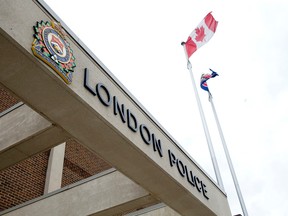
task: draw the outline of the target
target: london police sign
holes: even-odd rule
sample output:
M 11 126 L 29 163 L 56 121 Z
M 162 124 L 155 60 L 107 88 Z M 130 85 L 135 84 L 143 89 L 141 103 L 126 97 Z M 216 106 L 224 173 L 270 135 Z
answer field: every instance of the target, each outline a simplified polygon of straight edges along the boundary
M 132 132 L 141 136 L 144 145 L 152 146 L 153 150 L 160 158 L 164 158 L 165 154 L 162 150 L 162 144 L 160 139 L 157 139 L 156 135 L 144 124 L 138 121 L 136 116 L 132 113 L 130 109 L 125 106 L 125 104 L 121 103 L 118 99 L 116 95 L 111 95 L 108 89 L 103 83 L 99 82 L 94 86 L 89 85 L 92 83 L 89 79 L 89 71 L 86 67 L 84 70 L 84 86 L 89 93 L 96 98 L 104 106 L 111 109 L 116 118 L 118 115 L 124 125 L 125 124 Z M 207 190 L 206 186 L 202 180 L 197 176 L 193 172 L 189 167 L 185 164 L 170 150 L 168 150 L 167 155 L 168 161 L 171 167 L 177 169 L 180 175 L 185 178 L 187 182 L 207 199 L 209 199 Z
M 40 21 L 34 27 L 34 39 L 31 47 L 34 54 L 36 56 L 48 65 L 69 85 L 72 81 L 72 74 L 76 66 L 73 52 L 65 38 L 65 33 L 62 29 L 61 24 L 53 21 L 49 22 Z M 124 124 L 133 132 L 140 135 L 145 145 L 152 146 L 153 150 L 160 158 L 164 157 L 161 140 L 157 138 L 155 134 L 145 124 L 138 122 L 137 118 L 123 103 L 119 102 L 117 96 L 111 95 L 108 88 L 104 84 L 100 82 L 93 86 L 89 85 L 89 72 L 86 67 L 84 70 L 84 86 L 88 92 L 99 100 L 102 105 L 108 108 L 112 107 L 112 111 L 115 116 L 119 116 L 123 124 Z M 195 175 L 191 169 L 185 164 L 170 150 L 167 152 L 170 165 L 172 168 L 177 169 L 180 175 L 187 180 L 187 182 L 207 199 L 209 199 L 207 192 L 206 186 L 201 179 Z

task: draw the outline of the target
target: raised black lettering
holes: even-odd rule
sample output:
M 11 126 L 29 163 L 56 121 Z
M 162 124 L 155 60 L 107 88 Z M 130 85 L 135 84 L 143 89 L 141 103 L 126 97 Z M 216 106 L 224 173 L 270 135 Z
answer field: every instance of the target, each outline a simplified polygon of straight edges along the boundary
M 117 115 L 119 112 L 122 122 L 125 123 L 126 123 L 127 117 L 126 119 L 126 114 L 124 104 L 121 104 L 121 107 L 120 104 L 119 104 L 117 99 L 115 95 L 113 98 L 113 103 L 114 107 L 113 105 L 114 111 L 114 115 Z
M 195 187 L 194 178 L 193 174 L 191 170 L 188 172 L 187 166 L 185 164 L 185 168 L 187 180 L 193 187 Z
M 201 181 L 201 186 L 203 195 L 206 199 L 210 199 L 209 198 L 207 195 L 206 185 Z
M 170 163 L 170 165 L 172 168 L 175 163 L 176 165 L 176 156 L 169 150 L 168 151 L 169 159 Z
M 150 145 L 151 141 L 151 135 L 149 129 L 143 124 L 141 124 L 140 127 L 140 134 L 142 138 L 143 141 L 148 145 Z
M 89 78 L 88 80 L 89 75 L 88 68 L 85 68 L 84 71 L 84 86 L 93 96 L 97 96 L 96 95 L 95 89 L 94 91 L 89 85 L 88 82 Z
M 194 176 L 195 184 L 198 191 L 199 192 L 201 192 L 201 182 L 197 176 Z M 200 184 L 200 185 L 199 186 L 199 184 Z
M 128 126 L 133 132 L 137 132 L 138 128 L 138 125 L 136 117 L 131 113 L 129 109 L 127 109 L 127 122 Z
M 181 160 L 177 159 L 177 167 L 178 171 L 183 178 L 185 175 L 185 168 Z
M 152 135 L 153 147 L 154 151 L 158 151 L 159 156 L 162 157 L 163 157 L 161 143 L 159 139 L 158 141 L 153 133 Z
M 105 84 L 99 83 L 96 86 L 96 92 L 99 99 L 103 105 L 108 106 L 111 104 L 111 98 L 110 94 L 108 90 L 104 85 Z M 106 96 L 107 97 L 103 96 L 103 92 L 105 92 Z M 102 92 L 101 90 L 102 88 Z

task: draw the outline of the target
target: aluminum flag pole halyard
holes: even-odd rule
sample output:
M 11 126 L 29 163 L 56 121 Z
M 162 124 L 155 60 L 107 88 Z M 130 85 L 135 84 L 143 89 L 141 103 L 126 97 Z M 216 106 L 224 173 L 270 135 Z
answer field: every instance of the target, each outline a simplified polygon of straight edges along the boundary
M 235 172 L 233 166 L 227 146 L 224 137 L 219 121 L 216 111 L 213 101 L 213 98 L 210 92 L 208 92 L 209 96 L 209 100 L 211 104 L 212 109 L 214 114 L 215 119 L 218 129 L 222 142 L 222 143 L 226 157 L 229 167 L 232 177 L 235 187 L 238 197 L 244 216 L 248 216 L 248 213 L 245 204 L 239 185 Z
M 183 42 L 180 44 L 183 45 L 184 49 L 184 51 L 187 61 L 187 69 L 189 70 L 193 88 L 194 90 L 195 95 L 202 122 L 203 128 L 205 133 L 206 139 L 208 146 L 211 158 L 213 165 L 214 171 L 216 176 L 217 182 L 221 189 L 224 190 L 224 187 L 220 173 L 218 164 L 216 158 L 213 146 L 211 140 L 210 135 L 206 121 L 203 110 L 202 106 L 198 93 L 195 82 L 194 77 L 192 71 L 192 66 L 187 55 L 187 53 L 185 47 L 185 43 Z

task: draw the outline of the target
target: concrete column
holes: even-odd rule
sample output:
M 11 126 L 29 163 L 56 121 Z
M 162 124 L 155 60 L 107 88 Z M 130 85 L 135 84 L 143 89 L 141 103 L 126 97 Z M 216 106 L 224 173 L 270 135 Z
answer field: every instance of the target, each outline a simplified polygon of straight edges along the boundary
M 46 176 L 45 186 L 44 190 L 44 194 L 46 194 L 61 188 L 62 177 L 63 169 L 64 157 L 65 153 L 65 149 L 66 143 L 63 143 L 55 147 L 50 150 L 50 154 L 49 158 L 47 171 Z

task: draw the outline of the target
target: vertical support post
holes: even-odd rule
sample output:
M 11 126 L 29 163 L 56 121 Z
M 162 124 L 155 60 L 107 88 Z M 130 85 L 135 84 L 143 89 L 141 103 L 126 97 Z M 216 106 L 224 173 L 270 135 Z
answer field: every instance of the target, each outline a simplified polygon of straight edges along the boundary
M 65 147 L 66 143 L 59 144 L 61 145 L 56 146 L 50 150 L 47 172 L 46 173 L 46 178 L 45 183 L 44 194 L 46 194 L 61 188 L 62 178 L 63 167 L 65 151 Z

